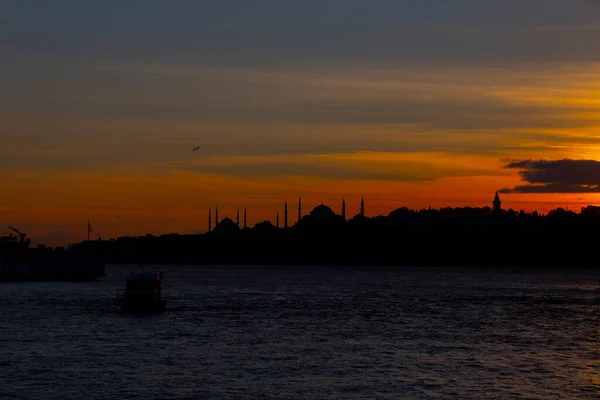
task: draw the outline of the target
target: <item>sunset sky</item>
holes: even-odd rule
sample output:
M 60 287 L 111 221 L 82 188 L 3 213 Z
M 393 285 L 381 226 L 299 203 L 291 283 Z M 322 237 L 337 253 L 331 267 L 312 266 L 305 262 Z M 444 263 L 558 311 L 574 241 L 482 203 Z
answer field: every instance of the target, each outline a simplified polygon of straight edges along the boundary
M 559 206 L 575 209 L 600 202 L 600 126 L 600 3 L 595 0 L 479 0 L 157 1 L 43 1 L 5 0 L 0 5 L 0 230 L 10 225 L 28 233 L 36 243 L 65 244 L 86 239 L 88 218 L 96 235 L 108 238 L 123 235 L 205 232 L 208 208 L 218 206 L 220 216 L 235 218 L 236 207 L 247 207 L 249 224 L 274 219 L 287 197 L 292 211 L 300 195 L 306 212 L 322 201 L 338 211 L 345 197 L 350 215 L 356 214 L 364 195 L 367 216 L 386 214 L 397 207 L 489 206 L 497 189 L 506 208 L 546 211 Z

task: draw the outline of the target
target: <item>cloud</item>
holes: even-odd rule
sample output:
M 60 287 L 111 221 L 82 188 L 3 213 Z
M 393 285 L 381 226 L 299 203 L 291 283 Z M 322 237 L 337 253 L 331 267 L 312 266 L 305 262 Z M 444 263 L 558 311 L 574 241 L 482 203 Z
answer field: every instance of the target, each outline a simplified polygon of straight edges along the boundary
M 64 71 L 58 68 L 39 77 L 32 66 L 26 82 L 37 88 L 36 92 L 22 91 L 24 83 L 15 77 L 6 81 L 7 90 L 0 94 L 0 118 L 6 123 L 0 157 L 21 168 L 43 167 L 78 168 L 135 164 L 181 157 L 188 150 L 185 145 L 205 144 L 203 153 L 251 154 L 320 153 L 371 151 L 429 151 L 514 154 L 519 148 L 534 149 L 545 157 L 558 144 L 583 146 L 597 142 L 596 136 L 577 132 L 600 124 L 596 77 L 597 64 L 570 66 L 545 66 L 543 72 L 531 66 L 516 65 L 512 68 L 448 67 L 440 68 L 422 65 L 400 65 L 394 68 L 373 63 L 352 64 L 328 63 L 282 68 L 218 68 L 190 65 L 142 63 L 99 65 L 92 63 L 71 64 L 63 81 Z M 35 145 L 44 154 L 33 154 L 31 143 Z M 540 157 L 529 152 L 525 157 Z
M 501 190 L 502 193 L 600 193 L 600 162 L 595 160 L 575 160 L 566 158 L 559 160 L 524 160 L 512 162 L 506 165 L 505 168 L 512 169 L 520 169 L 519 173 L 523 179 L 527 184 Z
M 341 180 L 346 179 L 369 180 L 394 180 L 410 182 L 424 180 L 428 179 L 424 177 L 413 176 L 401 171 L 377 172 L 363 171 L 336 165 L 313 165 L 297 162 L 266 162 L 260 163 L 230 165 L 208 165 L 193 167 L 186 167 L 182 169 L 208 174 L 227 175 L 239 177 L 272 177 L 295 176 L 313 176 Z
M 0 118 L 4 123 L 0 160 L 3 170 L 101 171 L 132 170 L 163 174 L 173 163 L 208 156 L 266 156 L 374 152 L 434 152 L 487 155 L 494 158 L 509 156 L 517 159 L 571 157 L 582 149 L 592 151 L 600 142 L 596 130 L 600 124 L 597 73 L 600 64 L 534 64 L 495 65 L 429 65 L 425 63 L 386 63 L 379 60 L 340 62 L 307 59 L 298 64 L 250 67 L 242 65 L 216 66 L 214 62 L 185 62 L 176 59 L 116 60 L 108 58 L 100 64 L 93 59 L 65 63 L 57 59 L 50 69 L 35 63 L 11 69 L 0 94 Z M 347 167 L 291 165 L 284 159 L 285 165 L 253 165 L 250 170 L 234 166 L 202 167 L 204 171 L 219 170 L 228 174 L 273 176 L 272 170 L 328 175 L 341 178 L 349 176 Z M 368 179 L 373 172 L 360 170 L 349 175 Z M 191 153 L 191 148 L 202 144 L 202 152 Z M 375 175 L 391 175 L 386 170 Z
M 600 24 L 590 24 L 588 25 L 566 25 L 554 26 L 540 27 L 539 30 L 544 31 L 564 31 L 562 32 L 571 31 L 575 31 L 579 32 L 584 31 L 600 31 Z
M 208 156 L 193 162 L 172 163 L 172 169 L 189 171 L 203 174 L 270 178 L 290 176 L 316 177 L 339 180 L 368 180 L 410 182 L 424 182 L 446 177 L 489 176 L 498 174 L 497 168 L 480 156 L 462 156 L 440 153 L 404 153 L 382 152 L 357 152 L 355 153 L 321 154 L 300 154 L 263 157 L 259 156 Z

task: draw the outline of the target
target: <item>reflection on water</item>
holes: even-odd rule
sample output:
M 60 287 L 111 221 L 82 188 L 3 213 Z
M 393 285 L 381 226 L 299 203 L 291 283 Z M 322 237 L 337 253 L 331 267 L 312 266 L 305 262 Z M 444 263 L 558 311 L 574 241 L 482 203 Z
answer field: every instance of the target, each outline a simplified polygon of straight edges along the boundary
M 124 287 L 124 278 L 131 268 L 111 266 L 104 281 L 88 283 L 25 283 L 0 285 L 0 398 L 47 399 L 83 398 L 114 399 L 148 397 L 166 399 L 208 398 L 229 399 L 336 399 L 375 398 L 546 399 L 550 398 L 597 399 L 600 392 L 599 269 L 573 271 L 436 268 L 163 267 L 169 312 L 152 316 L 119 315 L 113 302 L 115 291 Z

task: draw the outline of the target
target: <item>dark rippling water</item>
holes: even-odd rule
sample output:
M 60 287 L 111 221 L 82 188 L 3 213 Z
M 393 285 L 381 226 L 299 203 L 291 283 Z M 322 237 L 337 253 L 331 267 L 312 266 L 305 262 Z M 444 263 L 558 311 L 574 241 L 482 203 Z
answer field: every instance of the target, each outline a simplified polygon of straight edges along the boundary
M 0 283 L 0 399 L 125 399 L 129 398 L 170 399 L 384 399 L 414 398 L 499 399 L 598 399 L 600 395 L 600 270 L 484 269 L 436 268 L 163 267 L 169 312 L 152 316 L 120 316 L 112 303 L 115 291 L 124 288 L 124 278 L 131 268 L 111 267 L 104 281 L 89 283 Z

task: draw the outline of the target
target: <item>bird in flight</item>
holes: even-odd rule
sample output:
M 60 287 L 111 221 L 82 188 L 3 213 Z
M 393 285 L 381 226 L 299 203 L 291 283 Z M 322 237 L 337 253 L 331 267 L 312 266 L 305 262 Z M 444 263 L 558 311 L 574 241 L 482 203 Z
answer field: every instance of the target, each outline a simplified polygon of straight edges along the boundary
M 193 151 L 195 151 L 201 148 L 201 146 L 196 146 L 198 147 L 193 148 Z

